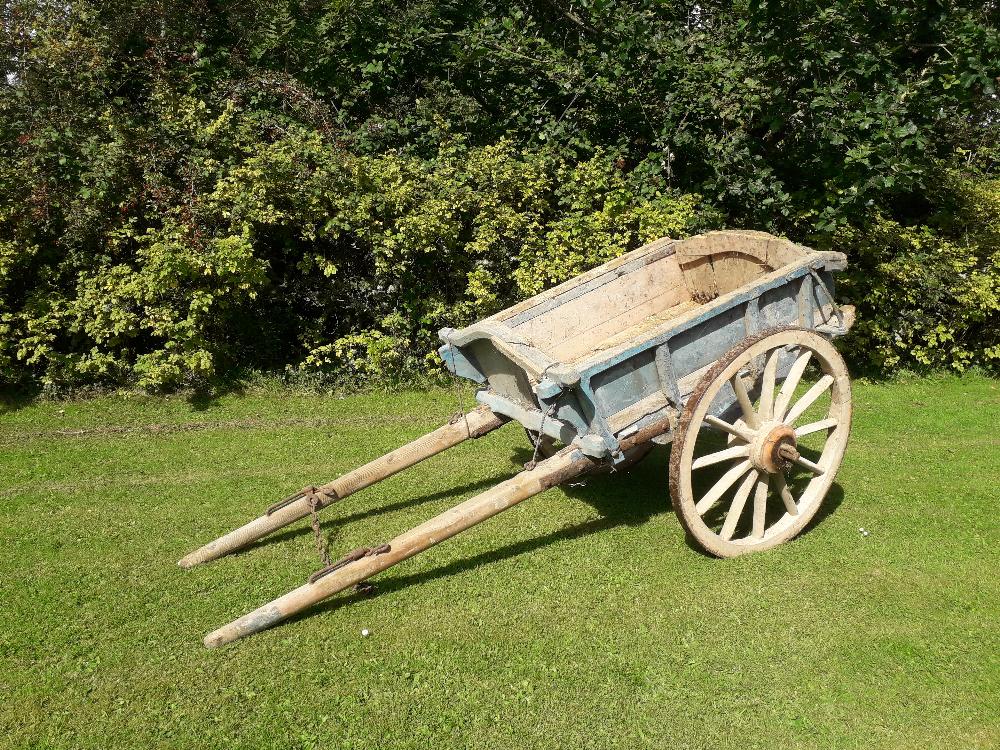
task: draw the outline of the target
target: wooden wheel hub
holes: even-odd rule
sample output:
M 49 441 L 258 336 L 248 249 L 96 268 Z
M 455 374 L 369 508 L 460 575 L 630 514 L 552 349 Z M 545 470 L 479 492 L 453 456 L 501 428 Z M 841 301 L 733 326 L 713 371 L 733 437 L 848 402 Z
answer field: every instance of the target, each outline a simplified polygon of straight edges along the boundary
M 799 456 L 796 446 L 796 437 L 794 428 L 784 424 L 777 424 L 769 427 L 765 425 L 758 432 L 757 437 L 751 445 L 750 454 L 750 460 L 755 467 L 770 474 L 775 474 L 785 470 L 790 462 Z

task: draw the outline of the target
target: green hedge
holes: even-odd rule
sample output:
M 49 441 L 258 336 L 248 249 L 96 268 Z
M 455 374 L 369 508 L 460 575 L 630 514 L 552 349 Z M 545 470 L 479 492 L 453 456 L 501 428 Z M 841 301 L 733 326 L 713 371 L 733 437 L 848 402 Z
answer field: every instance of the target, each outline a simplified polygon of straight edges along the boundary
M 883 372 L 901 368 L 921 370 L 943 368 L 962 371 L 972 367 L 997 370 L 1000 363 L 1000 180 L 972 180 L 958 173 L 944 174 L 937 189 L 949 209 L 936 215 L 939 221 L 947 220 L 947 226 L 905 225 L 878 213 L 861 229 L 842 230 L 837 244 L 849 252 L 852 265 L 841 292 L 859 303 L 859 319 L 848 341 L 851 358 L 871 370 Z
M 998 163 L 1000 40 L 996 15 L 979 3 L 698 3 L 592 0 L 576 3 L 357 0 L 352 3 L 249 0 L 224 6 L 166 1 L 49 3 L 42 0 L 6 0 L 0 17 L 0 383 L 62 388 L 84 385 L 168 388 L 202 383 L 248 369 L 317 374 L 345 383 L 396 382 L 436 369 L 433 331 L 467 323 L 651 239 L 726 225 L 762 229 L 848 252 L 853 268 L 843 289 L 862 313 L 848 347 L 855 364 L 871 371 L 998 365 Z
M 696 226 L 696 198 L 645 189 L 602 154 L 574 165 L 548 153 L 520 154 L 507 142 L 476 148 L 451 138 L 432 160 L 397 154 L 359 156 L 329 145 L 314 131 L 290 127 L 267 145 L 255 140 L 255 125 L 224 114 L 214 119 L 189 100 L 184 118 L 193 136 L 224 144 L 235 153 L 227 165 L 205 157 L 191 173 L 191 201 L 169 206 L 153 227 L 126 220 L 106 233 L 102 253 L 44 252 L 9 241 L 0 245 L 0 277 L 5 301 L 20 300 L 17 309 L 0 309 L 0 373 L 13 380 L 29 365 L 45 385 L 132 381 L 151 389 L 198 383 L 243 362 L 263 362 L 293 370 L 326 373 L 349 382 L 398 381 L 437 367 L 434 332 L 445 325 L 464 325 L 658 236 L 684 234 Z M 23 276 L 30 264 L 34 278 Z

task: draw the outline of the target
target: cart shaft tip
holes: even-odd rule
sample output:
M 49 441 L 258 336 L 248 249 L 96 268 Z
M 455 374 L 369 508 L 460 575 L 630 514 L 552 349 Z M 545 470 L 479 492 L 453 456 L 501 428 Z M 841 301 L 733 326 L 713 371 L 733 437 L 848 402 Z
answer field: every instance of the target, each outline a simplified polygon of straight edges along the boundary
M 227 550 L 220 550 L 218 542 L 221 540 L 216 540 L 190 553 L 178 561 L 178 566 L 186 570 L 190 569 L 196 566 L 216 559 L 224 554 Z
M 235 620 L 205 636 L 202 643 L 208 648 L 216 648 L 271 627 L 287 617 L 278 607 L 271 603 Z

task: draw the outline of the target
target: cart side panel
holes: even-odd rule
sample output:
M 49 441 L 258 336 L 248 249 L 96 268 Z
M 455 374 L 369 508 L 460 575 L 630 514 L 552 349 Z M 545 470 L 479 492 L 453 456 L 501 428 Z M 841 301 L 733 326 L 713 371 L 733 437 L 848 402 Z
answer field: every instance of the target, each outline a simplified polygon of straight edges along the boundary
M 661 384 L 656 367 L 654 349 L 647 349 L 596 375 L 591 382 L 598 414 L 608 417 L 628 408 L 637 402 L 661 390 Z
M 665 354 L 671 367 L 668 374 L 662 364 L 658 366 L 656 354 L 658 347 L 653 345 L 643 348 L 642 342 L 638 342 L 636 352 L 620 362 L 593 376 L 590 383 L 598 413 L 612 423 L 617 423 L 616 415 L 627 410 L 635 404 L 659 393 L 670 398 L 677 381 L 711 364 L 748 334 L 743 305 L 723 311 L 693 328 L 681 332 L 659 346 L 667 348 Z
M 679 380 L 712 364 L 727 351 L 746 337 L 754 324 L 747 319 L 747 303 L 726 309 L 699 324 L 678 333 L 670 339 L 671 361 Z
M 812 293 L 813 299 L 812 303 L 815 308 L 816 313 L 812 322 L 815 325 L 829 324 L 836 319 L 836 313 L 840 309 L 836 302 L 836 286 L 834 274 L 828 270 L 821 270 L 817 272 L 819 281 L 813 286 Z M 839 323 L 843 323 L 842 318 Z
M 633 352 L 608 368 L 593 374 L 589 381 L 597 411 L 612 433 L 631 421 L 632 414 L 646 411 L 634 407 L 639 402 L 661 404 L 676 403 L 678 395 L 683 399 L 695 386 L 701 372 L 711 366 L 731 348 L 747 337 L 767 328 L 792 325 L 814 326 L 814 321 L 825 319 L 821 310 L 826 292 L 817 292 L 808 273 L 804 270 L 799 274 L 751 299 L 721 310 L 712 316 L 661 339 L 635 343 Z M 735 401 L 735 394 L 728 386 L 719 393 L 720 410 L 725 412 Z M 782 357 L 780 368 L 782 373 L 795 358 Z
M 634 354 L 592 377 L 590 383 L 598 413 L 605 419 L 610 432 L 629 423 L 636 403 L 656 404 L 664 406 L 684 395 L 691 388 L 679 389 L 678 382 L 701 369 L 710 365 L 747 335 L 746 305 L 741 305 L 721 312 L 717 315 L 657 346 L 651 344 L 645 348 L 639 343 Z M 637 413 L 640 417 L 647 410 L 639 409 Z
M 761 295 L 758 302 L 760 321 L 760 330 L 780 326 L 800 324 L 799 313 L 798 295 L 800 284 L 797 280 L 796 284 L 786 284 L 768 291 Z

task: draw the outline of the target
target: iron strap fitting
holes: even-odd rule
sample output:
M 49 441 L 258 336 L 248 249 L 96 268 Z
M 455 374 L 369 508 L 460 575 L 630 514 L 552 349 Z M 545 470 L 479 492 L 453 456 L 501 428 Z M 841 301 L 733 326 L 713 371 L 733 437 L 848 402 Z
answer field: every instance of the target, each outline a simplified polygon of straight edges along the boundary
M 388 543 L 375 548 L 363 547 L 358 548 L 348 553 L 343 557 L 335 562 L 315 572 L 309 576 L 308 581 L 310 584 L 314 583 L 329 574 L 339 569 L 364 558 L 387 553 L 391 551 L 391 547 Z
M 308 486 L 273 504 L 266 509 L 265 515 L 270 516 L 275 512 L 293 503 L 302 498 L 304 498 L 312 504 L 318 503 L 324 505 L 334 502 L 340 499 L 335 490 L 328 487 Z

